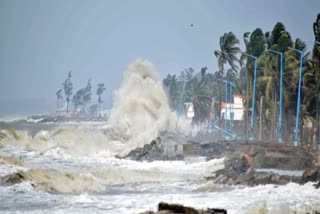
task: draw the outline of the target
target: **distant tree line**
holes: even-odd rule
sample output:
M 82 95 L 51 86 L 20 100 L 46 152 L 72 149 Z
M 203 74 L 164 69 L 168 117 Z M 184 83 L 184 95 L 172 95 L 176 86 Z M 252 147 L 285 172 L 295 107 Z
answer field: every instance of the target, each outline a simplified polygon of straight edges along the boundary
M 72 73 L 73 72 L 69 71 L 67 77 L 63 83 L 62 84 L 62 89 L 60 89 L 56 92 L 57 102 L 57 109 L 61 109 L 64 105 L 64 99 L 62 95 L 62 91 L 64 91 L 66 106 L 66 112 L 75 114 L 82 113 L 86 113 L 90 112 L 92 114 L 97 114 L 100 118 L 101 116 L 101 107 L 103 103 L 102 96 L 103 93 L 106 89 L 103 83 L 99 83 L 97 86 L 96 92 L 97 98 L 97 103 L 90 106 L 89 105 L 91 101 L 92 97 L 92 90 L 91 79 L 88 80 L 86 86 L 78 90 L 74 93 L 73 92 Z M 73 105 L 73 109 L 71 112 L 70 104 L 71 106 L 71 101 Z

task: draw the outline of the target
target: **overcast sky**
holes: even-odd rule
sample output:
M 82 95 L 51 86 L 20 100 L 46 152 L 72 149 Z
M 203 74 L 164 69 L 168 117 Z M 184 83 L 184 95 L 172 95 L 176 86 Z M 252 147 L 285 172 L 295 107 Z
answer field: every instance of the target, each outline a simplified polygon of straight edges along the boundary
M 293 38 L 299 37 L 304 40 L 313 40 L 312 24 L 320 10 L 320 0 L 270 0 L 266 1 L 248 0 L 141 0 L 0 0 L 0 114 L 16 114 L 53 111 L 55 106 L 55 92 L 60 88 L 69 70 L 73 71 L 73 80 L 76 89 L 85 86 L 88 78 L 92 78 L 94 89 L 97 83 L 102 82 L 106 84 L 107 91 L 104 97 L 107 107 L 112 105 L 112 91 L 119 86 L 123 72 L 128 64 L 137 58 L 144 58 L 154 62 L 161 78 L 170 73 L 177 73 L 188 67 L 194 67 L 197 71 L 203 66 L 208 66 L 208 72 L 215 72 L 217 68 L 217 61 L 213 53 L 215 49 L 219 49 L 219 37 L 226 32 L 233 31 L 241 41 L 243 33 L 259 27 L 264 31 L 270 31 L 277 21 L 283 22 Z

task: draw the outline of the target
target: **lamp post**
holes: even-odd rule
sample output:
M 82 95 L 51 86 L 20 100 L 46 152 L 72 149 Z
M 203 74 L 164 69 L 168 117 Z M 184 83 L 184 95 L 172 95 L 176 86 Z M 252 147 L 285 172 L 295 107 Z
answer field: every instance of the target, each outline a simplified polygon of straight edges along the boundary
M 180 96 L 178 107 L 177 111 L 177 115 L 176 128 L 178 128 L 179 117 L 182 110 L 182 105 L 181 107 L 182 103 L 184 94 L 186 83 L 187 82 L 183 81 L 182 92 Z
M 300 105 L 301 88 L 302 70 L 303 58 L 304 52 L 300 50 L 293 48 L 289 47 L 290 50 L 293 50 L 299 53 L 300 55 L 299 75 L 298 86 L 298 94 L 297 101 L 296 118 L 295 130 L 294 137 L 294 145 L 297 146 L 298 140 L 299 127 L 299 123 Z
M 229 120 L 230 130 L 232 127 L 232 119 L 231 115 L 232 109 L 232 82 L 225 80 L 224 79 L 225 87 L 226 94 L 225 97 L 225 103 L 228 102 L 229 102 Z M 227 108 L 225 104 L 225 112 Z M 226 121 L 225 123 L 225 129 L 226 127 Z M 229 91 L 229 93 L 227 92 Z M 229 90 L 228 89 L 229 87 Z
M 272 53 L 278 54 L 280 57 L 280 82 L 279 99 L 280 97 L 279 105 L 278 122 L 278 142 L 281 143 L 282 141 L 282 103 L 283 81 L 283 53 L 281 52 L 275 51 L 270 49 L 269 51 Z
M 255 56 L 244 53 L 243 54 L 253 59 L 254 61 L 254 76 L 253 85 L 252 102 L 252 109 L 251 116 L 250 131 L 249 138 L 251 141 L 254 137 L 254 117 L 255 105 L 255 101 L 256 85 L 256 80 L 257 64 L 257 57 Z

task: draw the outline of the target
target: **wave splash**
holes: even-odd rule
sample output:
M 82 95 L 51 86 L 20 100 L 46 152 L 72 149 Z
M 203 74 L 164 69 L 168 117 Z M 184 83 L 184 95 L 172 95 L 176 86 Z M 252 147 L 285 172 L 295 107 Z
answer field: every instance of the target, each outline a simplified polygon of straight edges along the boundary
M 130 64 L 125 72 L 120 88 L 115 93 L 114 105 L 111 111 L 110 122 L 106 132 L 111 141 L 120 141 L 125 144 L 126 150 L 129 151 L 137 147 L 142 146 L 158 136 L 160 131 L 175 131 L 175 123 L 176 121 L 175 114 L 169 107 L 166 95 L 161 82 L 157 80 L 155 68 L 151 62 L 139 59 Z
M 109 121 L 101 124 L 93 128 L 89 128 L 76 123 L 70 124 L 63 124 L 51 131 L 43 131 L 32 137 L 28 136 L 27 132 L 14 130 L 3 132 L 6 136 L 11 136 L 5 143 L 2 139 L 2 144 L 22 144 L 28 148 L 45 150 L 58 145 L 72 155 L 82 155 L 91 154 L 103 150 L 108 152 L 113 155 L 124 155 L 136 147 L 140 147 L 156 138 L 163 131 L 176 132 L 176 118 L 175 113 L 169 107 L 166 95 L 161 82 L 157 78 L 156 71 L 152 63 L 146 60 L 138 59 L 130 64 L 124 73 L 123 79 L 119 89 L 115 92 L 113 106 L 110 116 Z M 187 129 L 187 123 L 181 120 L 181 129 Z

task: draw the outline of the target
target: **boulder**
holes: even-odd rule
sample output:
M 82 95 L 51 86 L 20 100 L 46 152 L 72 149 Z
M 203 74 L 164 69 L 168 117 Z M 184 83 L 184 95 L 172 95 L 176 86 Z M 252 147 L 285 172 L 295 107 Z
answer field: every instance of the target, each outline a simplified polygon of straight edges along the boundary
M 224 209 L 211 208 L 204 210 L 200 210 L 190 207 L 185 206 L 178 204 L 170 204 L 162 202 L 160 202 L 158 206 L 158 210 L 157 212 L 149 211 L 141 213 L 142 214 L 227 214 L 227 211 Z
M 167 160 L 168 158 L 165 153 L 164 148 L 164 147 L 161 142 L 161 138 L 158 137 L 157 139 L 153 140 L 148 144 L 145 145 L 141 148 L 137 148 L 131 151 L 125 156 L 123 158 L 135 160 L 140 161 L 144 161 L 163 160 Z
M 304 183 L 302 184 L 309 182 L 318 182 L 315 185 L 316 188 L 319 188 L 320 186 L 320 167 L 316 167 L 318 168 L 308 169 L 306 169 L 303 174 L 301 179 L 301 183 Z

